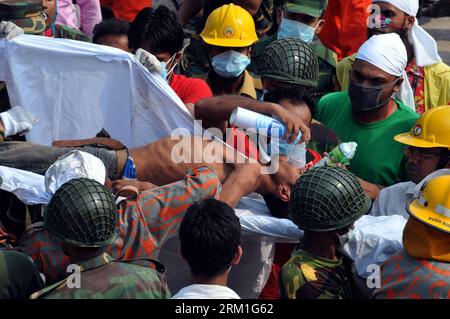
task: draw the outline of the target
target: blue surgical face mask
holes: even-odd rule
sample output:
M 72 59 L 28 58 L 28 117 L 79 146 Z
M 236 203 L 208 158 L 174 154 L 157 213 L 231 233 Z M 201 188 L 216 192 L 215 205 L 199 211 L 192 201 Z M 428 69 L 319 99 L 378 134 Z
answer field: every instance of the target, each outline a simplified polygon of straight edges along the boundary
M 241 75 L 244 71 L 251 61 L 246 55 L 240 53 L 233 50 L 229 50 L 212 58 L 212 66 L 215 72 L 219 75 L 225 78 L 235 78 Z
M 166 69 L 167 65 L 166 62 L 164 62 L 160 61 L 160 63 L 162 70 L 161 77 L 165 80 L 167 80 L 167 67 Z
M 312 43 L 315 33 L 315 28 L 312 27 L 303 23 L 284 18 L 283 17 L 280 25 L 278 33 L 278 39 L 290 38 L 294 38 L 302 40 L 308 43 Z

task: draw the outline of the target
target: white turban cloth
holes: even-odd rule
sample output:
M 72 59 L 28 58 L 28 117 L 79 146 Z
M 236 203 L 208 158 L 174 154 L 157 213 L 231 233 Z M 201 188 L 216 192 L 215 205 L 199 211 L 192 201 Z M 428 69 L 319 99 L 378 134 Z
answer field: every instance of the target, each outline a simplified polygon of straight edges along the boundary
M 49 167 L 45 174 L 45 189 L 48 194 L 52 195 L 65 183 L 73 179 L 82 178 L 87 178 L 95 180 L 104 185 L 106 178 L 106 169 L 102 161 L 98 158 L 88 153 L 76 150 L 74 150 L 62 156 Z
M 408 35 L 410 43 L 412 44 L 417 65 L 421 67 L 432 65 L 442 61 L 439 55 L 436 42 L 433 37 L 424 30 L 418 23 L 417 18 L 415 18 L 414 26 L 410 29 Z M 374 2 L 386 2 L 391 4 L 407 14 L 415 17 L 419 8 L 419 0 L 374 0 Z
M 366 61 L 391 75 L 404 78 L 398 94 L 397 92 L 395 96 L 415 112 L 415 101 L 414 94 L 408 79 L 405 69 L 407 65 L 407 51 L 403 42 L 398 34 L 394 33 L 387 34 L 375 35 L 367 40 L 360 48 L 356 56 L 357 59 Z

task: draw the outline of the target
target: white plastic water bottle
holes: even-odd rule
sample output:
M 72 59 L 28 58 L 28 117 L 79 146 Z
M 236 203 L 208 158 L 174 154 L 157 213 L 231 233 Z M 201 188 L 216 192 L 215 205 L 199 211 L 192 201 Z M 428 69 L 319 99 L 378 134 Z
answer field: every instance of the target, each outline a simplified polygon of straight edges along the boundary
M 345 143 L 341 143 L 336 147 L 326 156 L 312 167 L 320 167 L 324 166 L 333 167 L 340 163 L 344 165 L 348 165 L 350 160 L 354 157 L 356 150 L 357 146 L 357 142 L 349 142 Z

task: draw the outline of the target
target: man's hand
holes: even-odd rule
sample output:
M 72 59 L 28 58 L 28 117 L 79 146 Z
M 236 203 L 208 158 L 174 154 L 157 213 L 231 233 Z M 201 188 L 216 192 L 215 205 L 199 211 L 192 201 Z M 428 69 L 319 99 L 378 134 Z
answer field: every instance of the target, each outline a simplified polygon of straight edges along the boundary
M 31 130 L 38 120 L 36 116 L 27 110 L 19 106 L 15 106 L 9 110 L 0 114 L 0 120 L 4 128 L 4 132 L 6 137 L 11 136 L 18 134 L 23 134 L 27 133 Z
M 144 191 L 155 188 L 158 186 L 148 182 L 144 182 L 136 180 L 132 180 L 118 179 L 120 180 L 116 180 L 112 181 L 112 187 L 113 193 L 117 192 L 121 189 L 126 186 L 132 186 L 136 187 L 139 191 L 139 192 Z
M 366 194 L 368 195 L 370 199 L 374 200 L 378 197 L 380 192 L 384 187 L 379 185 L 373 184 L 363 180 L 358 177 L 359 178 L 357 178 Z
M 24 34 L 24 31 L 19 27 L 13 23 L 8 21 L 1 21 L 0 24 L 0 39 L 5 40 L 10 40 L 14 38 L 23 34 Z
M 144 67 L 150 72 L 155 72 L 161 75 L 162 75 L 163 71 L 162 67 L 159 60 L 153 55 L 150 53 L 140 48 L 136 51 L 136 52 L 135 56 Z
M 308 143 L 311 137 L 310 130 L 308 125 L 298 116 L 290 111 L 284 108 L 280 105 L 271 102 L 273 111 L 272 116 L 280 120 L 286 127 L 286 132 L 285 139 L 290 143 L 294 142 L 301 131 L 302 137 L 299 143 L 303 142 Z

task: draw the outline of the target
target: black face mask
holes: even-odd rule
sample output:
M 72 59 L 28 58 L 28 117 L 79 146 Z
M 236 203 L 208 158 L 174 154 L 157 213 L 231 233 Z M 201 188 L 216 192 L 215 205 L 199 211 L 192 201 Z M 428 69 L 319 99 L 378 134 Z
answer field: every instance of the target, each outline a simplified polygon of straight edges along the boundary
M 380 101 L 382 90 L 386 88 L 391 84 L 379 86 L 366 86 L 358 84 L 350 80 L 348 92 L 350 99 L 352 103 L 353 108 L 362 111 L 369 111 L 377 109 L 385 105 L 390 101 L 390 95 L 386 100 Z M 397 82 L 395 80 L 394 84 Z

